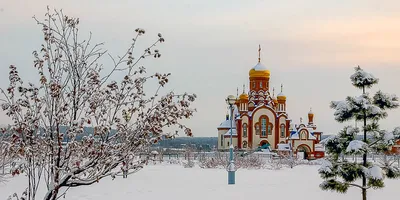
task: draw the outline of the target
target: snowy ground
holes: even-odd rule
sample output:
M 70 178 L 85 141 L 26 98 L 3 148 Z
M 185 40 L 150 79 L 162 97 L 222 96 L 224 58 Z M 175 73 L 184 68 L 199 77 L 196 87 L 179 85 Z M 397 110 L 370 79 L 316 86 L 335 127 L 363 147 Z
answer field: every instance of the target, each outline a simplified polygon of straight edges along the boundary
M 119 177 L 113 181 L 109 178 L 101 180 L 98 184 L 70 189 L 64 199 L 71 200 L 78 200 L 143 199 L 149 200 L 164 199 L 178 200 L 233 199 L 237 200 L 246 199 L 290 199 L 325 200 L 352 200 L 361 199 L 359 190 L 355 189 L 351 189 L 347 195 L 329 192 L 321 191 L 318 186 L 321 180 L 317 172 L 318 166 L 306 166 L 308 165 L 297 166 L 293 169 L 283 169 L 274 171 L 265 169 L 261 170 L 252 170 L 240 169 L 237 173 L 236 185 L 227 185 L 227 172 L 223 169 L 201 169 L 197 167 L 193 168 L 185 168 L 180 165 L 167 165 L 161 165 L 149 166 L 137 173 L 129 176 L 126 180 Z M 386 180 L 386 186 L 384 189 L 375 191 L 371 190 L 368 193 L 368 200 L 374 200 L 398 196 L 398 189 L 400 185 L 400 180 Z M 21 192 L 24 177 L 20 176 L 10 180 L 5 184 L 0 184 L 0 199 L 6 199 L 8 195 L 15 191 Z M 39 196 L 43 195 L 43 190 Z

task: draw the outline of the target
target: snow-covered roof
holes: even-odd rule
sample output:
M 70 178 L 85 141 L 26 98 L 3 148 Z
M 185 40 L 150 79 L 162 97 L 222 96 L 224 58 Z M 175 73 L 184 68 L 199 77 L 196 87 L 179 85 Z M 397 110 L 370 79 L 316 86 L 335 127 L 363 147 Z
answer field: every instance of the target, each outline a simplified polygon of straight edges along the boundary
M 308 128 L 301 128 L 297 130 L 295 130 L 290 132 L 290 136 L 289 139 L 300 139 L 300 135 L 299 134 L 302 130 L 306 129 L 308 132 L 308 140 L 314 140 L 318 139 L 314 136 L 313 131 L 315 130 Z
M 219 129 L 224 128 L 231 128 L 231 120 L 226 120 L 220 124 L 217 128 Z M 232 128 L 234 129 L 236 128 L 236 124 L 235 121 L 232 121 Z
M 223 135 L 226 136 L 230 136 L 232 130 L 232 135 L 235 135 L 236 137 L 237 133 L 236 129 L 230 129 L 227 131 L 228 132 Z
M 283 151 L 290 151 L 290 144 L 278 144 L 278 150 Z
M 254 69 L 256 71 L 261 71 L 268 70 L 267 67 L 266 67 L 262 64 L 260 62 L 251 69 Z
M 277 96 L 279 97 L 280 96 L 285 96 L 283 92 L 280 92 Z
M 300 139 L 299 134 L 297 131 L 291 131 L 290 134 L 290 139 Z

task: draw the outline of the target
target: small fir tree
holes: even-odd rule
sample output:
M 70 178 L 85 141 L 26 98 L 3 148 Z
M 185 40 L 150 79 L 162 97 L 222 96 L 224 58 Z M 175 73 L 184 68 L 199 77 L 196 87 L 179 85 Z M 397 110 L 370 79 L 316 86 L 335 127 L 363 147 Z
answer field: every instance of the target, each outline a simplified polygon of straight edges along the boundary
M 400 172 L 399 167 L 395 167 L 391 163 L 385 162 L 378 164 L 368 162 L 366 153 L 384 154 L 388 153 L 389 148 L 396 140 L 400 139 L 400 126 L 391 132 L 379 129 L 378 121 L 388 116 L 386 110 L 397 108 L 399 104 L 397 96 L 384 93 L 379 90 L 372 98 L 365 90 L 378 83 L 378 79 L 371 74 L 364 71 L 359 66 L 355 68 L 355 72 L 350 78 L 354 87 L 361 89 L 363 93 L 357 97 L 348 97 L 343 101 L 335 101 L 331 102 L 331 108 L 336 110 L 334 114 L 337 121 L 342 123 L 351 120 L 362 121 L 363 125 L 361 129 L 350 126 L 347 126 L 336 136 L 329 139 L 325 142 L 326 150 L 328 156 L 326 161 L 319 170 L 321 176 L 325 181 L 319 186 L 324 190 L 330 190 L 345 193 L 349 187 L 356 187 L 361 189 L 363 200 L 367 200 L 367 190 L 371 188 L 376 189 L 384 187 L 384 178 L 396 178 L 400 177 Z M 363 155 L 362 163 L 358 163 L 357 160 L 351 162 L 345 159 L 344 155 Z M 357 134 L 361 131 L 363 132 L 363 140 L 361 141 L 356 139 Z

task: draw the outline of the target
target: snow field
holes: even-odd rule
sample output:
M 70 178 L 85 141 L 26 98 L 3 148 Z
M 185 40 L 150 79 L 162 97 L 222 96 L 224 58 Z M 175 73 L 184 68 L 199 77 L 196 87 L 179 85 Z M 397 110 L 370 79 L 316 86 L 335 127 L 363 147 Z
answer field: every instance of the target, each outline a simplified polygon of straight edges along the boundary
M 352 187 L 347 194 L 340 194 L 332 192 L 323 191 L 318 187 L 322 180 L 318 174 L 318 166 L 299 165 L 292 169 L 284 168 L 280 170 L 269 170 L 265 169 L 255 170 L 239 169 L 236 174 L 236 185 L 227 185 L 227 172 L 223 169 L 202 169 L 198 167 L 190 168 L 185 168 L 181 165 L 159 164 L 147 166 L 136 174 L 130 175 L 125 180 L 118 176 L 114 181 L 109 178 L 105 178 L 98 183 L 90 186 L 84 186 L 76 188 L 71 188 L 65 196 L 65 200 L 96 200 L 143 199 L 150 200 L 167 199 L 176 200 L 233 199 L 237 200 L 246 199 L 267 199 L 274 198 L 284 199 L 331 200 L 352 200 L 361 199 L 361 191 Z M 386 186 L 383 190 L 368 190 L 368 200 L 378 200 L 397 196 L 400 184 L 400 180 L 385 180 Z M 20 193 L 25 183 L 24 181 L 25 177 L 20 176 L 9 180 L 6 184 L 0 184 L 0 199 L 6 199 L 12 192 L 16 191 Z M 38 195 L 41 196 L 46 192 L 42 189 Z

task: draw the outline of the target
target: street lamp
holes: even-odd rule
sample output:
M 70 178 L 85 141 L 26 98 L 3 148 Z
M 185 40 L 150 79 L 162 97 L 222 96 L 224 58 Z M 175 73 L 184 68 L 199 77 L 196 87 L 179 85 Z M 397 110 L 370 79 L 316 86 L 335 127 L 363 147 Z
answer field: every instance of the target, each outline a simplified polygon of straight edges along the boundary
M 229 105 L 231 117 L 230 120 L 230 148 L 229 146 L 230 153 L 230 157 L 229 162 L 227 167 L 228 175 L 228 184 L 235 184 L 235 171 L 236 171 L 233 159 L 233 148 L 234 150 L 233 141 L 233 129 L 232 125 L 233 117 L 233 105 L 235 104 L 236 100 L 235 96 L 231 95 L 229 95 L 226 100 L 226 103 Z

